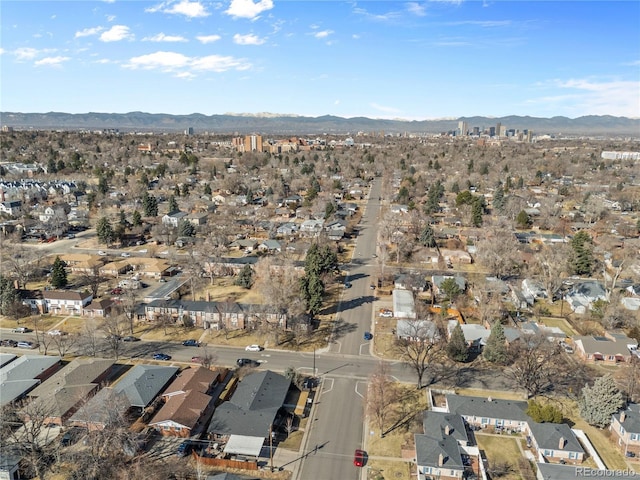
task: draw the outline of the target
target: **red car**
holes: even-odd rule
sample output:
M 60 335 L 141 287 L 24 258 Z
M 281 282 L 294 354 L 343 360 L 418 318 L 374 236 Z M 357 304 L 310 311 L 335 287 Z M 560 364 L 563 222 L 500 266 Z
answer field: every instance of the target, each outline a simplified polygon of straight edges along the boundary
M 354 461 L 354 465 L 357 467 L 363 467 L 365 462 L 365 453 L 363 450 L 357 449 L 356 451 L 355 449 Z

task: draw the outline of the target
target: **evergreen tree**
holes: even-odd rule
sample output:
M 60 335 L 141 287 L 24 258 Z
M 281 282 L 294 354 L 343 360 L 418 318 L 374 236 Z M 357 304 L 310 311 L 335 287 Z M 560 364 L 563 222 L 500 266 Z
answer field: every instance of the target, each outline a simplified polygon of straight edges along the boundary
M 584 420 L 591 425 L 601 428 L 605 428 L 610 422 L 612 414 L 616 413 L 624 404 L 624 399 L 611 374 L 607 374 L 597 378 L 592 386 L 585 385 L 582 391 L 578 404 L 580 414 Z
M 100 243 L 108 245 L 112 242 L 115 236 L 113 229 L 107 217 L 101 217 L 96 224 L 96 234 Z
M 446 347 L 446 352 L 449 358 L 457 362 L 467 362 L 469 355 L 468 347 L 460 324 L 457 324 L 452 332 L 448 343 Z
M 501 184 L 499 184 L 494 193 L 492 204 L 493 208 L 499 213 L 503 213 L 505 204 L 504 190 Z
M 203 190 L 205 195 L 210 195 L 212 194 L 212 190 L 209 184 L 208 183 L 204 185 L 204 190 Z
M 190 193 L 189 185 L 186 183 L 185 182 L 182 186 L 182 189 L 181 194 L 183 197 L 187 197 Z
M 529 227 L 531 223 L 531 221 L 530 217 L 525 210 L 521 210 L 518 214 L 516 218 L 516 221 L 519 227 L 524 229 Z
M 472 204 L 472 224 L 476 227 L 480 227 L 483 223 L 483 213 L 484 209 L 483 204 L 483 197 L 476 197 Z
M 50 282 L 53 287 L 57 289 L 62 288 L 66 286 L 68 282 L 67 275 L 65 268 L 65 263 L 57 256 L 53 264 L 51 272 Z
M 98 192 L 104 195 L 109 191 L 109 187 L 106 176 L 104 175 L 100 175 L 98 179 L 98 186 L 97 188 Z
M 168 214 L 170 215 L 176 213 L 180 211 L 178 205 L 176 198 L 172 195 L 169 199 L 169 203 Z
M 456 194 L 460 193 L 460 189 L 459 185 L 457 181 L 454 181 L 452 185 L 451 186 L 451 192 Z
M 134 210 L 133 214 L 132 215 L 132 224 L 135 226 L 140 226 L 142 223 L 142 218 L 140 213 L 138 210 Z
M 572 249 L 570 260 L 570 265 L 573 271 L 577 275 L 590 275 L 592 271 L 594 262 L 593 255 L 590 246 L 592 241 L 590 235 L 584 231 L 579 231 L 574 236 L 571 241 L 570 245 Z
M 145 191 L 142 199 L 143 209 L 144 216 L 149 217 L 154 217 L 158 215 L 158 204 L 157 200 L 155 196 L 149 195 L 147 191 Z
M 335 213 L 336 209 L 336 205 L 332 202 L 328 202 L 325 206 L 325 210 L 324 217 L 325 220 L 328 219 Z
M 195 226 L 190 222 L 182 218 L 178 224 L 177 233 L 178 237 L 194 237 L 196 232 Z
M 454 278 L 449 277 L 449 278 L 444 279 L 440 285 L 440 290 L 446 296 L 447 301 L 452 302 L 461 294 L 461 290 L 458 284 Z
M 1 275 L 0 276 L 0 314 L 5 315 L 10 315 L 16 305 L 20 303 L 19 295 L 12 280 Z
M 243 268 L 239 273 L 237 278 L 235 284 L 242 287 L 246 289 L 250 289 L 254 282 L 253 277 L 254 272 L 250 265 L 246 264 Z
M 430 248 L 436 248 L 436 243 L 435 234 L 433 229 L 430 224 L 426 224 L 419 236 L 419 242 L 424 246 Z
M 503 327 L 500 321 L 495 321 L 492 327 L 491 332 L 483 349 L 483 355 L 486 360 L 492 363 L 500 365 L 505 365 L 508 360 L 508 353 L 506 344 L 506 340 Z
M 526 412 L 535 422 L 542 423 L 562 423 L 563 417 L 562 412 L 551 404 L 542 405 L 530 399 Z

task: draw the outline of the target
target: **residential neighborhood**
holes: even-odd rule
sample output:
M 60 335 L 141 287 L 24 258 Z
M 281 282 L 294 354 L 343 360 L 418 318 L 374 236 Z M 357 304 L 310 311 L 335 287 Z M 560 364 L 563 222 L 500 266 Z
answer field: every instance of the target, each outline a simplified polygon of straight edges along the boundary
M 472 134 L 390 135 L 377 132 L 311 137 L 87 131 L 7 131 L 1 132 L 0 197 L 0 403 L 3 408 L 0 479 L 43 478 L 118 478 L 136 469 L 158 478 L 325 479 L 565 479 L 579 468 L 602 478 L 624 471 L 640 474 L 640 309 L 640 200 L 636 158 L 611 153 L 638 151 L 637 140 L 526 135 Z

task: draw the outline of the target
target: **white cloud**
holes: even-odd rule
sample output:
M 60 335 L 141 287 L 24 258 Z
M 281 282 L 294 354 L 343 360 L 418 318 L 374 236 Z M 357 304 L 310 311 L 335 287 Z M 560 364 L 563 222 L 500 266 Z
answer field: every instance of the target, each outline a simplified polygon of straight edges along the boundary
M 173 35 L 167 35 L 163 33 L 158 34 L 150 37 L 146 37 L 142 39 L 143 41 L 162 42 L 187 42 L 187 39 L 181 36 Z
M 253 34 L 249 34 L 245 35 L 235 34 L 233 38 L 234 43 L 241 45 L 261 45 L 265 43 L 265 40 Z
M 325 30 L 321 31 L 313 33 L 313 35 L 314 37 L 319 39 L 326 38 L 330 35 L 334 33 L 332 30 Z
M 252 66 L 242 59 L 237 59 L 233 57 L 227 56 L 212 55 L 204 57 L 189 57 L 179 53 L 159 51 L 151 54 L 131 58 L 125 67 L 132 69 L 159 70 L 164 72 L 173 73 L 182 78 L 190 78 L 194 76 L 194 72 L 212 71 L 217 72 L 223 72 L 229 70 L 247 70 Z
M 426 16 L 426 5 L 415 2 L 411 2 L 406 5 L 408 12 L 409 12 L 417 16 Z
M 375 109 L 382 112 L 396 114 L 400 112 L 401 111 L 393 107 L 388 107 L 380 105 L 375 103 L 371 103 L 370 106 Z
M 134 35 L 130 33 L 129 27 L 122 25 L 114 25 L 112 28 L 104 32 L 100 36 L 100 40 L 104 42 L 114 42 L 123 40 L 128 39 L 133 39 Z
M 3 55 L 5 52 L 4 48 L 1 48 L 0 46 L 0 55 Z
M 70 57 L 56 56 L 58 57 L 47 57 L 37 61 L 33 64 L 36 66 L 60 66 L 62 63 L 70 60 Z
M 146 9 L 145 11 L 151 13 L 162 12 L 162 13 L 182 15 L 191 18 L 197 18 L 206 17 L 210 15 L 206 8 L 202 3 L 197 1 L 182 0 L 176 3 L 171 1 L 160 4 Z
M 99 34 L 102 30 L 103 32 L 103 27 L 93 27 L 91 28 L 86 28 L 80 31 L 76 32 L 74 37 L 77 38 L 85 37 Z
M 567 116 L 601 115 L 626 116 L 632 118 L 640 118 L 640 82 L 624 80 L 600 80 L 591 78 L 583 79 L 555 80 L 548 85 L 555 89 L 554 93 L 544 97 L 531 100 L 526 103 L 543 106 L 551 111 L 564 111 Z
M 199 41 L 204 44 L 213 43 L 221 39 L 221 37 L 222 36 L 213 34 L 214 35 L 198 36 L 196 37 L 198 41 Z
M 19 61 L 26 60 L 30 60 L 35 58 L 40 52 L 36 49 L 27 47 L 22 47 L 24 48 L 19 48 L 13 51 L 13 53 Z
M 225 12 L 227 14 L 233 17 L 239 18 L 256 19 L 262 12 L 273 8 L 273 0 L 259 0 L 257 3 L 252 0 L 232 0 L 230 6 Z
M 114 21 L 116 18 L 116 16 L 114 15 L 108 15 L 106 18 L 109 23 Z

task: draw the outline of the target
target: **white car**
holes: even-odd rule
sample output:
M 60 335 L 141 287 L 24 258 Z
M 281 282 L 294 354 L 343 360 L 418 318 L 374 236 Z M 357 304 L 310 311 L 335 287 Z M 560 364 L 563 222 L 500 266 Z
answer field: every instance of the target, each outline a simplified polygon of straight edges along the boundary
M 254 344 L 255 345 L 248 345 L 245 349 L 246 351 L 257 352 L 261 351 L 262 349 L 262 347 Z
M 55 329 L 57 330 L 52 330 L 47 332 L 48 335 L 53 336 L 61 336 L 66 334 L 60 330 Z
M 125 257 L 126 258 L 131 256 L 130 253 L 126 252 L 122 252 L 121 255 L 121 257 Z
M 102 256 L 106 256 L 107 254 L 107 253 L 101 250 L 99 252 L 98 250 L 98 255 Z

